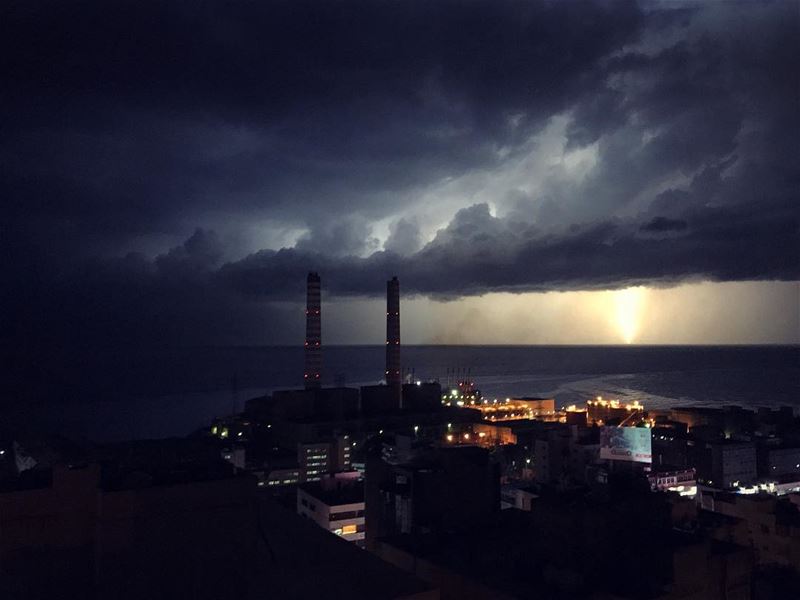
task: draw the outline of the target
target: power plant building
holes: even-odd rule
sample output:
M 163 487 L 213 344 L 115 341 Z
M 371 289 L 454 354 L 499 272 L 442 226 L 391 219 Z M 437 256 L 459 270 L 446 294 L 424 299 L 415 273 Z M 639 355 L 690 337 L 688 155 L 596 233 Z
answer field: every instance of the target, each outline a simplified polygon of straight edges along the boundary
M 605 400 L 601 397 L 598 397 L 594 400 L 590 400 L 586 402 L 587 416 L 588 423 L 607 424 L 618 424 L 628 421 L 631 417 L 643 415 L 643 407 L 637 400 L 631 403 L 623 404 L 616 400 Z

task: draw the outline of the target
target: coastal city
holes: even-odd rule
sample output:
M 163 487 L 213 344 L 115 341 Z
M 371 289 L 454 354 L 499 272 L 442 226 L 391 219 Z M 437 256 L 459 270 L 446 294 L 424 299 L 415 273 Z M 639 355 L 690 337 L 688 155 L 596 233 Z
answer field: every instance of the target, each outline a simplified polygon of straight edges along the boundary
M 191 581 L 191 597 L 214 598 L 610 598 L 695 599 L 768 598 L 797 585 L 800 560 L 800 422 L 792 407 L 680 406 L 655 410 L 638 401 L 594 396 L 577 405 L 559 406 L 553 397 L 484 398 L 466 367 L 454 366 L 443 381 L 418 381 L 402 363 L 400 281 L 395 277 L 386 282 L 386 357 L 382 384 L 358 387 L 324 386 L 323 304 L 318 273 L 307 276 L 305 365 L 297 365 L 299 387 L 248 399 L 242 411 L 221 416 L 187 437 L 99 444 L 80 443 L 61 437 L 3 440 L 0 451 L 0 560 L 7 597 L 82 597 L 82 590 L 95 589 L 101 597 L 148 598 L 148 582 L 155 577 L 180 598 Z
M 15 0 L 0 3 L 0 527 L 0 600 L 800 600 L 800 0 L 115 0 Z

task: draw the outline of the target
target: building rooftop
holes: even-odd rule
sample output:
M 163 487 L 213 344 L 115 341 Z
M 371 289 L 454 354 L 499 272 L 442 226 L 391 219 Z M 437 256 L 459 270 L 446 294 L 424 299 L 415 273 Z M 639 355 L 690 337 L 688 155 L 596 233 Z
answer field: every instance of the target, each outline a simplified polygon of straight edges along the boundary
M 232 465 L 221 458 L 219 445 L 204 439 L 192 438 L 171 438 L 156 440 L 145 440 L 100 444 L 90 447 L 77 447 L 57 439 L 23 441 L 15 448 L 14 453 L 22 453 L 34 461 L 32 467 L 19 474 L 13 473 L 0 482 L 0 487 L 6 491 L 49 487 L 52 483 L 52 469 L 56 467 L 78 467 L 97 463 L 100 467 L 99 488 L 108 491 L 115 491 L 231 478 L 235 476 Z
M 221 458 L 219 445 L 196 439 L 172 438 L 173 439 L 133 441 L 98 446 L 93 453 L 93 458 L 101 467 L 101 488 L 107 490 L 120 490 L 232 478 L 236 476 L 230 463 Z
M 338 536 L 331 535 L 314 523 L 278 506 L 270 500 L 264 499 L 260 509 L 259 522 L 264 545 L 263 570 L 273 572 L 272 576 L 260 577 L 257 589 L 261 598 L 281 598 L 285 600 L 298 600 L 310 598 L 350 599 L 367 598 L 377 600 L 387 600 L 403 598 L 414 598 L 431 590 L 432 586 L 365 551 Z
M 364 485 L 362 481 L 347 481 L 334 480 L 329 483 L 323 484 L 320 482 L 309 482 L 300 484 L 299 488 L 308 494 L 322 502 L 328 506 L 334 506 L 364 502 L 365 498 L 364 491 Z
M 651 474 L 672 473 L 680 473 L 695 469 L 694 467 L 688 466 L 679 466 L 663 464 L 652 464 L 650 472 Z
M 623 513 L 588 513 L 584 524 L 592 523 L 592 528 L 579 525 L 568 535 L 550 535 L 553 531 L 543 531 L 539 522 L 532 518 L 532 513 L 511 509 L 501 511 L 482 522 L 474 523 L 462 530 L 441 534 L 399 535 L 384 539 L 385 543 L 450 570 L 459 576 L 488 587 L 484 597 L 511 598 L 650 598 L 659 596 L 658 581 L 663 575 L 661 567 L 676 543 L 669 539 L 669 530 L 656 544 L 639 538 L 627 542 L 622 532 L 616 540 L 611 536 L 599 538 L 594 526 L 599 519 L 605 521 L 604 531 L 611 531 L 618 523 L 626 523 Z M 616 553 L 629 542 L 637 548 L 622 558 Z M 573 509 L 562 506 L 561 512 L 566 520 Z M 581 531 L 586 532 L 585 540 L 571 534 Z M 631 556 L 639 556 L 635 566 L 628 562 Z M 615 560 L 621 560 L 615 568 L 611 568 Z M 628 522 L 635 533 L 637 527 Z M 623 570 L 627 577 L 619 576 Z

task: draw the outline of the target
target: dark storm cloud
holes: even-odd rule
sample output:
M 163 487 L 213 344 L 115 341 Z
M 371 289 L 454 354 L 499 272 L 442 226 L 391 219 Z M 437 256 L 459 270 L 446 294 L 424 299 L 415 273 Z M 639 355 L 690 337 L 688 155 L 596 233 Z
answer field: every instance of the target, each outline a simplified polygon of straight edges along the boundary
M 419 224 L 416 219 L 410 219 L 402 218 L 391 225 L 390 232 L 384 247 L 387 251 L 403 255 L 411 254 L 417 251 L 421 247 L 422 242 Z
M 362 217 L 337 218 L 333 217 L 313 224 L 309 232 L 302 236 L 295 245 L 296 249 L 303 252 L 322 252 L 336 256 L 359 255 L 376 250 L 379 244 L 378 240 L 370 237 L 371 227 L 368 221 Z
M 633 284 L 669 285 L 685 280 L 798 279 L 798 85 L 800 38 L 795 4 L 704 5 L 662 10 L 626 2 L 285 2 L 256 3 L 15 3 L 0 9 L 0 107 L 4 114 L 0 151 L 3 234 L 0 246 L 9 257 L 1 303 L 12 337 L 34 345 L 43 340 L 73 343 L 247 341 L 285 338 L 289 323 L 278 300 L 300 300 L 305 270 L 320 271 L 328 292 L 342 295 L 379 295 L 386 277 L 400 275 L 405 292 L 452 298 L 491 291 L 616 288 Z M 478 172 L 499 172 L 531 151 L 528 142 L 558 115 L 566 117 L 565 151 L 592 153 L 594 164 L 583 176 L 543 176 L 531 192 L 509 183 L 496 214 L 466 195 L 449 223 L 425 243 L 422 218 L 406 213 L 403 204 L 443 181 Z M 294 248 L 272 244 L 243 258 L 234 255 L 222 230 L 266 221 L 299 232 Z M 150 238 L 188 241 L 140 255 Z M 372 228 L 380 220 L 390 231 L 382 251 Z
M 686 229 L 687 225 L 686 221 L 678 219 L 671 219 L 666 217 L 658 216 L 641 226 L 639 230 L 649 232 L 657 232 L 655 233 L 674 231 L 681 231 Z
M 642 15 L 634 4 L 480 2 L 476 3 L 289 2 L 206 3 L 180 2 L 81 3 L 33 2 L 5 6 L 0 26 L 4 113 L 15 117 L 5 123 L 1 152 L 6 167 L 5 192 L 17 199 L 8 217 L 31 234 L 61 237 L 58 243 L 82 250 L 81 234 L 120 247 L 153 230 L 181 234 L 207 211 L 232 215 L 265 216 L 308 227 L 332 212 L 358 213 L 370 219 L 392 213 L 393 192 L 416 189 L 428 182 L 494 161 L 496 146 L 511 143 L 568 103 L 599 58 L 638 35 Z M 509 115 L 523 114 L 525 127 L 508 127 Z M 72 236 L 60 231 L 68 223 Z
M 618 288 L 633 285 L 671 285 L 686 278 L 718 280 L 796 280 L 800 275 L 796 250 L 800 227 L 795 204 L 790 202 L 763 212 L 761 207 L 746 205 L 723 208 L 704 207 L 685 213 L 686 221 L 657 218 L 640 225 L 633 221 L 617 220 L 572 227 L 560 234 L 540 235 L 533 226 L 520 229 L 515 221 L 493 217 L 486 205 L 475 205 L 458 213 L 448 227 L 418 253 L 405 258 L 389 252 L 378 252 L 367 258 L 334 259 L 323 254 L 306 254 L 293 250 L 259 253 L 221 268 L 220 275 L 224 282 L 245 293 L 262 297 L 281 296 L 284 291 L 283 282 L 308 268 L 318 268 L 325 276 L 326 288 L 336 295 L 380 295 L 383 281 L 394 273 L 400 275 L 404 292 L 450 297 L 494 291 L 533 291 Z M 651 231 L 671 231 L 674 235 L 666 239 L 652 239 Z M 292 284 L 291 291 L 297 295 L 299 284 Z
M 14 320 L 4 320 L 2 332 L 16 341 L 6 359 L 8 364 L 24 364 L 31 358 L 34 369 L 27 382 L 49 378 L 38 371 L 54 367 L 41 354 L 62 358 L 61 353 L 92 356 L 118 347 L 134 353 L 163 344 L 195 345 L 213 342 L 230 344 L 257 343 L 267 338 L 278 338 L 296 330 L 293 307 L 272 303 L 266 311 L 262 303 L 253 301 L 235 290 L 217 283 L 221 246 L 213 232 L 197 230 L 185 243 L 152 260 L 134 252 L 122 258 L 99 260 L 85 263 L 46 281 L 30 280 L 26 287 L 12 290 L 18 301 Z

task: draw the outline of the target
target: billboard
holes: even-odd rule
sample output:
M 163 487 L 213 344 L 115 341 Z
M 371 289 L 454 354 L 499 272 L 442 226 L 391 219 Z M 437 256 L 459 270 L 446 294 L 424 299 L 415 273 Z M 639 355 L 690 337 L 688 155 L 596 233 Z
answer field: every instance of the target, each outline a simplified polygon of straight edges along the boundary
M 600 437 L 600 459 L 652 463 L 651 436 L 650 428 L 605 426 L 601 428 Z

